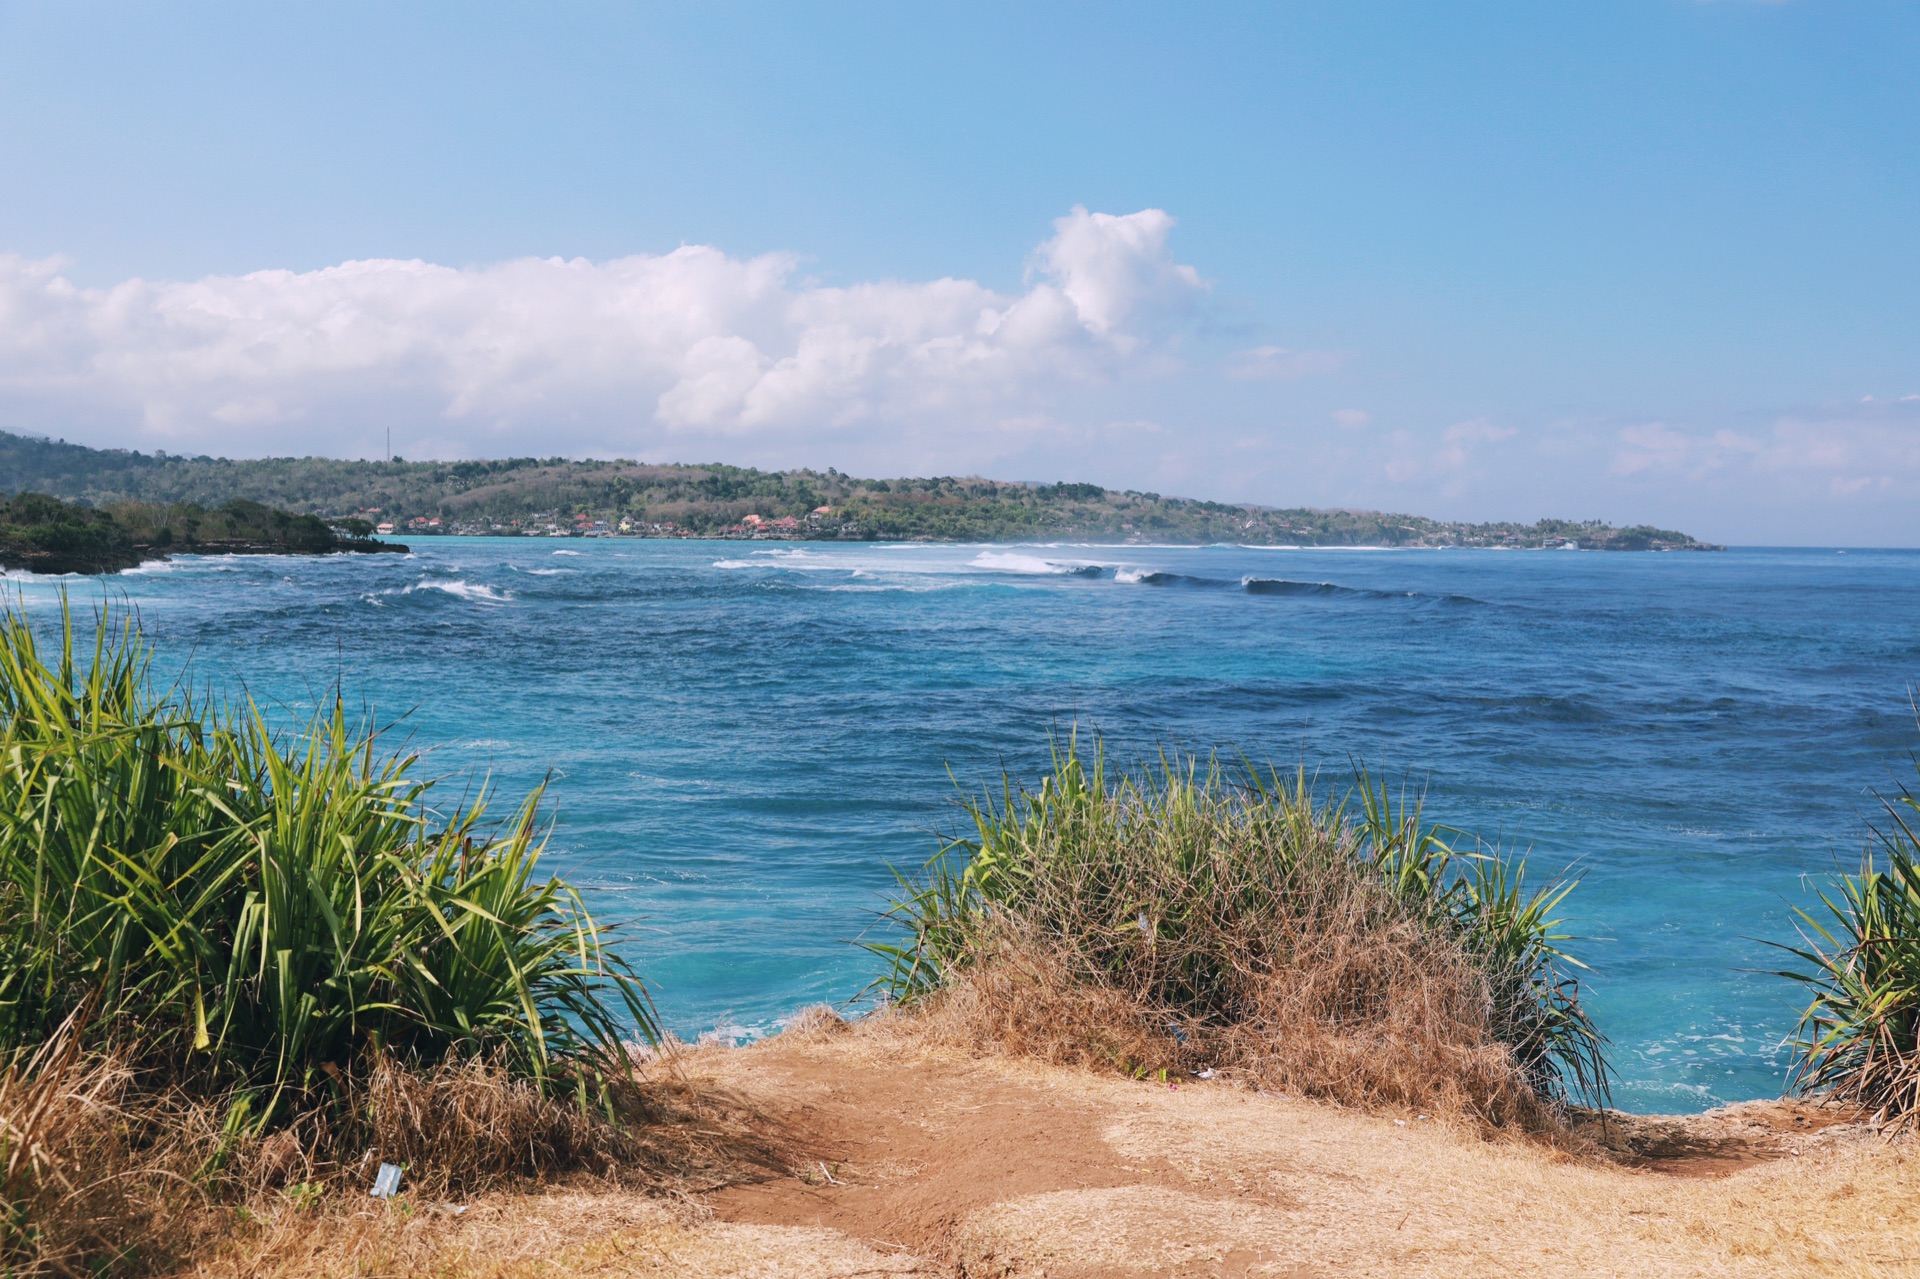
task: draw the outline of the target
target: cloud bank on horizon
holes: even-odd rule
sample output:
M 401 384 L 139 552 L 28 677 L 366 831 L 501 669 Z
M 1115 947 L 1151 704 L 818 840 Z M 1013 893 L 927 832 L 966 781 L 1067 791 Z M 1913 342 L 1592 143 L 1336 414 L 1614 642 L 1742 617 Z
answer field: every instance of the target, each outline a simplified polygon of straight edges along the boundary
M 754 436 L 806 436 L 812 444 L 870 429 L 913 435 L 1038 410 L 1062 391 L 1173 370 L 1180 329 L 1208 289 L 1196 270 L 1173 260 L 1168 241 L 1175 220 L 1158 208 L 1120 216 L 1074 208 L 1032 255 L 1025 291 L 1008 296 L 964 278 L 829 286 L 804 278 L 792 253 L 737 258 L 704 244 L 604 261 L 529 258 L 480 267 L 450 267 L 417 260 L 361 260 L 309 272 L 270 270 L 184 282 L 125 281 L 108 288 L 77 288 L 62 275 L 63 263 L 0 256 L 0 397 L 19 408 L 37 405 L 47 420 L 95 423 L 122 443 L 238 453 L 365 450 L 380 434 L 353 431 L 355 421 L 394 425 L 441 456 L 580 450 L 623 453 L 724 450 Z
M 1368 505 L 1479 517 L 1552 513 L 1681 524 L 1691 494 L 1735 491 L 1754 509 L 1820 520 L 1833 503 L 1881 502 L 1897 512 L 1920 491 L 1920 394 L 1776 415 L 1769 421 L 1697 430 L 1659 420 L 1562 419 L 1519 426 L 1485 417 L 1393 425 L 1356 406 L 1300 410 L 1314 398 L 1275 399 L 1316 381 L 1332 396 L 1355 354 L 1207 339 L 1211 283 L 1173 254 L 1174 217 L 1155 207 L 1120 216 L 1074 207 L 1031 254 L 1020 291 L 1002 292 L 965 278 L 824 285 L 790 252 L 738 258 L 705 244 L 608 260 L 526 258 L 466 268 L 402 259 L 355 260 L 313 271 L 268 270 L 174 282 L 133 278 L 100 289 L 75 286 L 61 261 L 0 254 L 0 426 L 116 446 L 235 455 L 377 456 L 390 428 L 398 453 L 430 458 L 566 454 L 826 466 L 873 474 L 981 473 L 1010 478 L 1065 478 L 1271 504 Z M 1278 407 L 1272 429 L 1250 430 L 1213 407 L 1254 387 Z M 1792 522 L 1689 531 L 1739 540 L 1793 540 Z M 1556 491 L 1552 511 L 1484 509 L 1546 488 Z M 1878 540 L 1911 541 L 1919 531 L 1897 514 Z

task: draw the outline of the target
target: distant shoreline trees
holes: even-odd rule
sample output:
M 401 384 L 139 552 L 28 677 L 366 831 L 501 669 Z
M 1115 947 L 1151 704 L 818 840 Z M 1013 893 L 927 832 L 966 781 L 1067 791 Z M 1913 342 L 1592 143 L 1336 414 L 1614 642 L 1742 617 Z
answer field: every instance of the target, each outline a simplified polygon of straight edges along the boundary
M 446 462 L 364 461 L 317 458 L 222 459 L 106 450 L 0 432 L 0 492 L 38 491 L 100 507 L 129 502 L 219 508 L 238 499 L 311 515 L 340 528 L 391 522 L 396 530 L 513 533 L 539 521 L 558 530 L 599 523 L 630 534 L 719 535 L 751 516 L 796 522 L 786 535 L 803 539 L 976 541 L 1085 540 L 1273 545 L 1539 548 L 1576 544 L 1585 550 L 1716 550 L 1681 532 L 1641 526 L 1620 529 L 1599 520 L 1467 523 L 1372 511 L 1270 508 L 1107 489 L 1092 483 L 1037 483 L 948 476 L 860 480 L 833 469 L 774 472 L 723 465 L 660 465 L 621 460 L 572 460 L 556 457 Z M 438 530 L 407 529 L 408 521 L 441 520 Z

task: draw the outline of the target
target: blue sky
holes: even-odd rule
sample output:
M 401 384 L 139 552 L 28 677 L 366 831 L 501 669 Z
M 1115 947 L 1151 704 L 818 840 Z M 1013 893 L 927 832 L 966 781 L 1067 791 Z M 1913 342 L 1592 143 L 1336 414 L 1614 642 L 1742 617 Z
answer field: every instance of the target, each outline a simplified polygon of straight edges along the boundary
M 1654 521 L 1727 541 L 1920 545 L 1920 6 L 1904 4 L 1666 0 L 1444 6 L 1346 2 L 1254 5 L 166 5 L 0 4 L 0 425 L 97 443 L 239 454 L 376 452 L 388 427 L 409 456 L 556 452 L 1072 480 L 1279 504 L 1357 505 L 1481 519 L 1566 515 Z

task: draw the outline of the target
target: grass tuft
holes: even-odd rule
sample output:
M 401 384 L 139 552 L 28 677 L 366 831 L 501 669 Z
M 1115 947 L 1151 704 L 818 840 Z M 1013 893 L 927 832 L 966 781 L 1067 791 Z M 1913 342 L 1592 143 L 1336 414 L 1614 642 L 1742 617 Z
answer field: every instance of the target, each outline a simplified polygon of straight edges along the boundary
M 1544 1123 L 1552 1103 L 1572 1097 L 1604 1105 L 1608 1095 L 1604 1041 L 1586 1013 L 1557 913 L 1573 883 L 1528 889 L 1524 864 L 1477 845 L 1460 852 L 1411 805 L 1362 774 L 1353 800 L 1322 802 L 1306 777 L 1169 756 L 1134 775 L 1112 770 L 1098 741 L 1085 753 L 1074 739 L 1055 745 L 1051 771 L 1034 790 L 1003 782 L 1000 795 L 965 800 L 969 830 L 945 844 L 918 879 L 905 879 L 891 914 L 904 935 L 868 945 L 888 966 L 876 985 L 896 1004 L 921 1007 L 960 1037 L 990 1048 L 1145 1073 L 1210 1067 L 1349 1104 L 1404 1106 L 1468 1114 L 1495 1125 Z

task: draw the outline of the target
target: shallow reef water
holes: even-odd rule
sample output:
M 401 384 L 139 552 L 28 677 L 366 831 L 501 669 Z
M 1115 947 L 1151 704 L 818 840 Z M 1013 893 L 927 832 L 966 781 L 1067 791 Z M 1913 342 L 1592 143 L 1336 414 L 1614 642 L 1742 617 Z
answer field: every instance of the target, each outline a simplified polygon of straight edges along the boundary
M 1428 815 L 1527 854 L 1532 875 L 1572 871 L 1584 881 L 1569 902 L 1599 1024 L 1613 1041 L 1623 1107 L 1670 1112 L 1779 1092 L 1798 994 L 1772 971 L 1822 876 L 1857 865 L 1876 798 L 1914 777 L 1911 684 L 1920 674 L 1920 553 L 1770 549 L 1666 554 L 1072 546 L 980 546 L 431 538 L 400 556 L 182 558 L 112 577 L 11 582 L 38 614 L 65 588 L 78 604 L 106 595 L 135 604 L 166 668 L 225 694 L 247 693 L 290 722 L 339 689 L 460 787 L 489 778 L 507 806 L 546 777 L 557 818 L 550 857 L 609 916 L 635 922 L 623 941 L 675 1029 L 750 1037 L 809 1002 L 852 999 L 873 973 L 853 939 L 872 927 L 898 869 L 916 870 L 956 818 L 953 788 L 1040 777 L 1052 731 L 1097 728 L 1123 760 L 1215 747 L 1290 769 L 1302 762 L 1337 792 L 1360 763 L 1425 793 Z

